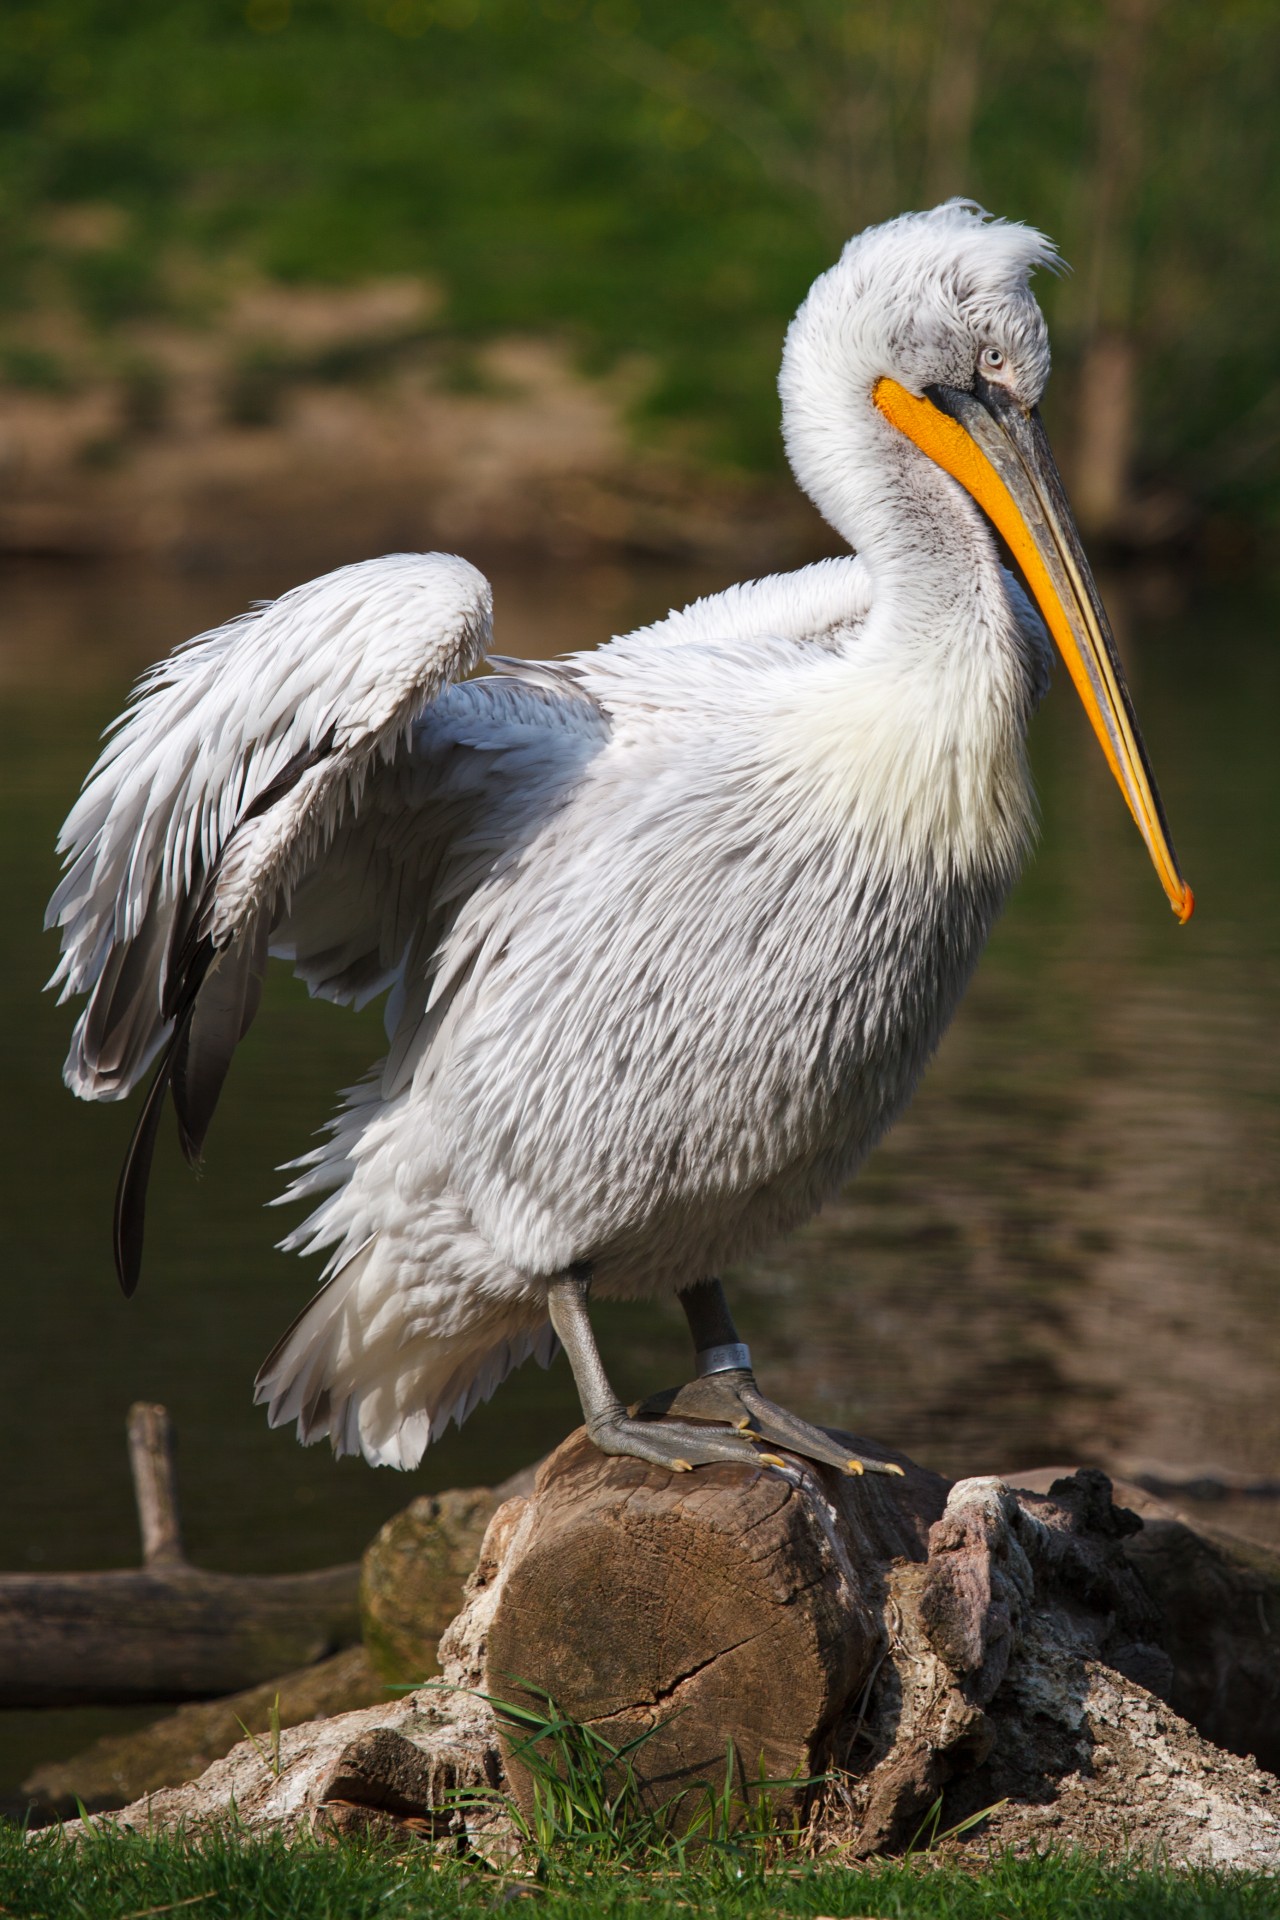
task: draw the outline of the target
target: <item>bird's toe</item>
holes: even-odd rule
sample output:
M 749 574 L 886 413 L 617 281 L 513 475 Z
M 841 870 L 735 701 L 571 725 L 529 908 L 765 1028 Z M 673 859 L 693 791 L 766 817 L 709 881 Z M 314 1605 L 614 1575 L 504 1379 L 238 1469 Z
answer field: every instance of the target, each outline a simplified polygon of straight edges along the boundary
M 678 1389 L 669 1389 L 650 1397 L 636 1410 L 645 1425 L 682 1420 L 717 1423 L 754 1441 L 856 1476 L 871 1473 L 901 1476 L 902 1467 L 855 1452 L 844 1438 L 809 1423 L 768 1399 L 759 1389 L 750 1368 L 736 1368 L 699 1377 Z M 755 1459 L 777 1459 L 756 1450 Z
M 752 1435 L 741 1429 L 706 1422 L 620 1414 L 587 1429 L 595 1445 L 608 1455 L 634 1458 L 678 1472 L 689 1471 L 698 1466 L 725 1462 L 780 1467 L 785 1464 L 776 1453 L 759 1450 Z
M 751 1418 L 753 1432 L 766 1442 L 818 1463 L 833 1466 L 853 1477 L 869 1473 L 902 1477 L 902 1466 L 853 1451 L 845 1435 L 829 1431 L 801 1419 L 754 1390 L 748 1389 L 743 1397 Z

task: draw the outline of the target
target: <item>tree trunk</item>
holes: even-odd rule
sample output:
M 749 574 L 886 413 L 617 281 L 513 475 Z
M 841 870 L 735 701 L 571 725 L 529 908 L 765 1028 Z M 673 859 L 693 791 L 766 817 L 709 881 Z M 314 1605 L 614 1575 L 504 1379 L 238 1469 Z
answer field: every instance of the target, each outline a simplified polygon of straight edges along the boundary
M 1132 337 L 1115 331 L 1100 331 L 1091 338 L 1085 349 L 1079 376 L 1075 503 L 1080 526 L 1091 535 L 1114 538 L 1123 533 L 1131 508 L 1131 477 L 1135 424 L 1136 353 Z
M 1143 79 L 1148 36 L 1154 16 L 1153 0 L 1106 0 L 1107 32 L 1100 38 L 1094 78 L 1094 158 L 1087 255 L 1081 279 L 1084 300 L 1082 357 L 1079 376 L 1073 496 L 1080 527 L 1089 536 L 1115 539 L 1125 535 L 1132 508 L 1133 459 L 1136 440 L 1136 216 L 1146 143 L 1143 103 Z

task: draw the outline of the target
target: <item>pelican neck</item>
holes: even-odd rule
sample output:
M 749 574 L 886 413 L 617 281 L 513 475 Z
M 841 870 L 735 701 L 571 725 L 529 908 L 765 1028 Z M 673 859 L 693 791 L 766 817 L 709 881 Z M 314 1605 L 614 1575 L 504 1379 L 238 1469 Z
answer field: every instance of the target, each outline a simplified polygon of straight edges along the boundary
M 861 558 L 872 580 L 875 623 L 888 622 L 886 630 L 932 643 L 977 630 L 1010 632 L 1015 623 L 996 543 L 982 514 L 954 480 L 882 418 L 867 397 L 864 406 L 799 435 L 790 448 L 797 480 L 831 525 Z

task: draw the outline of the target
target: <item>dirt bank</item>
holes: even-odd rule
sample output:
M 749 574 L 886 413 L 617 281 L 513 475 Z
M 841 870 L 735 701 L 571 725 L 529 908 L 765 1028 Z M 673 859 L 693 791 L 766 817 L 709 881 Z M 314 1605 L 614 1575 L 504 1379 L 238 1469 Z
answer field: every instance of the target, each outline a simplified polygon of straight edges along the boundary
M 472 348 L 434 327 L 435 296 L 427 283 L 399 278 L 350 289 L 290 290 L 249 282 L 228 300 L 214 324 L 138 322 L 103 342 L 62 311 L 31 315 L 0 390 L 0 553 L 80 556 L 142 554 L 210 568 L 286 557 L 301 571 L 340 550 L 350 555 L 394 548 L 506 548 L 568 556 L 597 549 L 685 558 L 751 552 L 763 566 L 800 557 L 822 541 L 818 519 L 787 485 L 719 472 L 671 445 L 639 447 L 627 415 L 644 370 L 633 366 L 596 379 L 581 371 L 567 342 L 508 336 Z

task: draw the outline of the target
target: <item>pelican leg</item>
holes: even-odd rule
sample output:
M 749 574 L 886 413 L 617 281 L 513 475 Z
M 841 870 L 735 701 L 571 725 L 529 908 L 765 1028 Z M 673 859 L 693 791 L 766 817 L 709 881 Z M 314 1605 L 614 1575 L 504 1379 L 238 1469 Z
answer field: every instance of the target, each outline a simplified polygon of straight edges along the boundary
M 846 1444 L 774 1403 L 759 1390 L 751 1366 L 749 1349 L 739 1338 L 720 1282 L 713 1278 L 679 1293 L 694 1340 L 699 1376 L 676 1391 L 657 1395 L 644 1403 L 644 1411 L 722 1423 L 791 1453 L 856 1474 L 867 1472 L 902 1475 L 900 1466 L 854 1454 Z
M 675 1471 L 687 1471 L 696 1466 L 724 1461 L 782 1465 L 774 1456 L 760 1451 L 745 1431 L 664 1418 L 640 1418 L 629 1413 L 608 1382 L 587 1313 L 591 1270 L 577 1265 L 548 1285 L 548 1309 L 552 1325 L 570 1363 L 590 1438 L 605 1454 L 632 1457 Z

